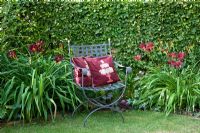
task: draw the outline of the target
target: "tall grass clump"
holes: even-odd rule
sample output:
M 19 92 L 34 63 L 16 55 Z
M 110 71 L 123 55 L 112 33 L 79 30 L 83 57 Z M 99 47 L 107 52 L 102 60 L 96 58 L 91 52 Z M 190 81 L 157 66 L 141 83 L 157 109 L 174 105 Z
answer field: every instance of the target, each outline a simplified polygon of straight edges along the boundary
M 58 109 L 66 110 L 72 110 L 75 106 L 75 105 L 79 100 L 75 93 L 75 90 L 71 75 L 70 64 L 68 60 L 61 60 L 59 61 L 56 57 L 55 60 L 52 56 L 32 55 L 19 54 L 17 55 L 15 51 L 14 54 L 9 53 L 1 55 L 0 72 L 0 79 L 1 83 L 0 92 L 0 118 L 14 119 L 21 119 L 30 121 L 34 118 L 44 118 L 46 121 L 50 115 L 53 120 L 55 118 L 57 113 Z
M 195 67 L 189 66 L 187 68 L 183 69 L 177 69 L 169 68 L 165 69 L 157 68 L 153 68 L 143 77 L 137 82 L 137 86 L 139 86 L 139 87 L 136 91 L 137 96 L 138 96 L 134 102 L 134 105 L 139 107 L 142 108 L 155 110 L 162 111 L 166 112 L 166 115 L 168 115 L 172 112 L 176 113 L 184 111 L 185 112 L 194 112 L 198 110 L 200 106 L 200 70 L 196 69 Z

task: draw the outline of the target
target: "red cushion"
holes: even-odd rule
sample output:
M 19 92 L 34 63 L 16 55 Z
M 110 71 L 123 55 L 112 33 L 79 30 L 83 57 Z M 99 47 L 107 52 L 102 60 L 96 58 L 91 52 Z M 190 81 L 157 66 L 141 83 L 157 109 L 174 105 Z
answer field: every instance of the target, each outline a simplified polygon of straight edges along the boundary
M 91 74 L 89 70 L 89 68 L 86 61 L 85 61 L 84 57 L 75 57 L 77 58 L 73 58 L 72 61 L 73 62 L 75 66 L 74 70 L 74 74 L 75 82 L 79 85 L 81 86 L 82 84 L 82 70 L 79 68 L 86 68 L 88 69 L 88 73 L 86 77 L 85 75 L 83 78 L 83 86 L 90 86 L 92 85 L 91 78 Z
M 87 57 L 84 59 L 87 61 L 89 68 L 91 72 L 92 78 L 93 86 L 100 86 L 116 82 L 120 80 L 117 74 L 115 68 L 114 70 L 114 66 L 112 56 L 107 56 L 103 57 L 99 57 L 95 58 Z

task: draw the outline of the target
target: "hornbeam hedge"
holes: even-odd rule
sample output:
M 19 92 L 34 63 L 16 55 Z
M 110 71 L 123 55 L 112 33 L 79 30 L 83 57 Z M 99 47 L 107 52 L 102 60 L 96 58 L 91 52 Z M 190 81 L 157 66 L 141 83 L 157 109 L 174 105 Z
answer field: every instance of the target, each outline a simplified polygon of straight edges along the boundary
M 158 2 L 154 1 L 143 3 L 145 2 L 133 2 L 129 1 L 119 2 L 105 2 L 101 1 L 87 2 L 71 2 L 67 1 L 63 2 L 49 2 L 45 1 L 37 2 L 25 1 L 9 2 L 3 1 L 0 8 L 1 14 L 0 19 L 1 21 L 0 44 L 1 52 L 10 49 L 23 48 L 37 40 L 44 40 L 48 45 L 50 49 L 54 48 L 63 43 L 66 44 L 65 39 L 66 38 L 70 39 L 73 44 L 88 44 L 105 42 L 110 37 L 117 57 L 122 60 L 127 64 L 134 66 L 137 66 L 132 57 L 139 52 L 138 45 L 142 42 L 146 42 L 150 41 L 154 42 L 157 47 L 167 48 L 171 51 L 183 51 L 193 56 L 188 56 L 188 62 L 191 63 L 195 60 L 198 60 L 198 54 L 200 51 L 199 47 L 200 43 L 200 4 L 198 1 Z

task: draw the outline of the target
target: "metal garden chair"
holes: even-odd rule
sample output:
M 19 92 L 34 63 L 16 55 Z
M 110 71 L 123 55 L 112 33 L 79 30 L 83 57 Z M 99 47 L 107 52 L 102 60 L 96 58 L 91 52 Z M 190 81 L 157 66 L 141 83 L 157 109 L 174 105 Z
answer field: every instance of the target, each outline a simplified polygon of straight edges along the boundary
M 124 118 L 122 112 L 119 108 L 116 108 L 116 106 L 120 99 L 122 98 L 126 88 L 127 81 L 127 77 L 128 73 L 131 73 L 132 69 L 131 67 L 125 67 L 122 65 L 116 62 L 114 62 L 116 68 L 125 68 L 125 75 L 124 82 L 120 81 L 110 84 L 98 87 L 83 87 L 83 78 L 86 74 L 87 75 L 88 70 L 85 68 L 81 68 L 82 70 L 82 84 L 81 86 L 77 85 L 79 89 L 83 92 L 83 96 L 85 97 L 86 101 L 77 106 L 72 114 L 73 117 L 75 113 L 81 105 L 84 105 L 84 103 L 89 103 L 93 104 L 96 108 L 89 113 L 85 118 L 83 122 L 84 127 L 85 126 L 88 119 L 93 113 L 99 110 L 104 109 L 109 109 L 115 112 L 121 113 L 120 114 L 124 123 Z M 83 45 L 79 46 L 80 45 L 74 46 L 76 45 L 70 45 L 70 41 L 68 41 L 69 54 L 71 58 L 76 57 L 82 57 L 87 56 L 100 57 L 108 55 L 111 55 L 111 46 L 110 39 L 108 39 L 108 43 L 106 44 L 87 45 Z M 109 103 L 103 101 L 102 99 L 111 99 L 112 95 L 110 92 L 109 94 L 96 97 L 89 97 L 87 94 L 87 92 L 91 91 L 96 93 L 102 91 L 108 92 L 116 91 L 114 90 L 119 90 L 119 96 L 115 99 L 110 101 L 113 101 Z M 71 60 L 72 67 L 73 66 L 74 68 L 74 65 Z

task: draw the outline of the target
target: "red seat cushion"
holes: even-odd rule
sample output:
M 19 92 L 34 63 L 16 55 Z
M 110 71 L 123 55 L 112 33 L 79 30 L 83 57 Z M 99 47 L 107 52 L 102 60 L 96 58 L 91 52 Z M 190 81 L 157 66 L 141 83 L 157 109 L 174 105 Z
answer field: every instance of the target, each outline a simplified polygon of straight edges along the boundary
M 76 58 L 72 58 L 72 62 L 73 62 L 75 66 L 74 70 L 74 74 L 75 82 L 79 85 L 81 86 L 82 84 L 82 70 L 79 68 L 87 68 L 88 70 L 88 71 L 87 75 L 83 77 L 83 86 L 90 86 L 92 85 L 91 74 L 89 70 L 89 68 L 86 61 L 85 61 L 84 57 L 74 57 Z
M 93 86 L 100 86 L 116 82 L 120 80 L 118 75 L 117 74 L 115 68 L 114 70 L 114 66 L 112 56 L 107 56 L 103 57 L 99 57 L 95 58 L 87 57 L 85 59 L 87 62 L 92 76 L 92 80 Z

